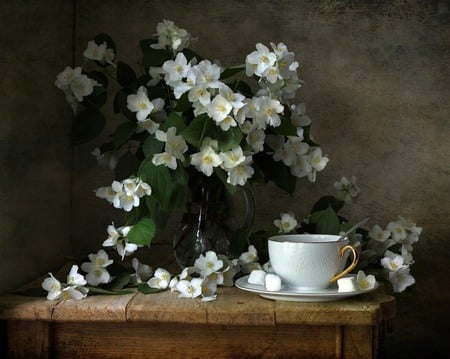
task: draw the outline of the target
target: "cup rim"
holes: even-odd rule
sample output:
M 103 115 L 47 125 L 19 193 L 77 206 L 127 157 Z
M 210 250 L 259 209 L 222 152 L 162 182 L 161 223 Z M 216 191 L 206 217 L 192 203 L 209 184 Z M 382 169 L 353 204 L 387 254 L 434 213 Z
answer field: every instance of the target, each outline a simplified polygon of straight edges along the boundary
M 270 236 L 267 240 L 277 243 L 289 243 L 296 244 L 301 243 L 316 244 L 349 242 L 349 238 L 345 237 L 341 240 L 337 240 L 341 235 L 321 234 L 284 234 L 282 235 L 278 235 Z M 308 237 L 306 236 L 329 237 L 335 237 L 335 239 L 331 240 L 311 241 L 302 239 L 302 237 Z M 299 238 L 294 240 L 293 237 Z

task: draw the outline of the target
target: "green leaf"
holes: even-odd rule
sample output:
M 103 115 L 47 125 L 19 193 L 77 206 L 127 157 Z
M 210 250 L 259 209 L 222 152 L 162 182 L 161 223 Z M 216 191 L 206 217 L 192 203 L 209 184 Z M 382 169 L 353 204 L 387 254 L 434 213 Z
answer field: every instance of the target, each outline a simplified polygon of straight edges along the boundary
M 215 129 L 216 126 L 206 113 L 194 118 L 194 120 L 180 133 L 187 142 L 192 145 L 199 148 L 204 138 L 208 136 L 208 133 Z
M 216 139 L 218 140 L 219 148 L 221 152 L 225 152 L 231 150 L 239 145 L 242 139 L 242 131 L 237 127 L 232 127 L 227 131 L 223 131 L 218 128 Z
M 154 49 L 150 46 L 157 41 L 153 39 L 145 39 L 140 41 L 140 45 L 143 55 L 142 65 L 146 68 L 151 66 L 156 67 L 162 66 L 165 61 L 170 59 L 170 57 L 166 50 L 162 49 Z
M 143 147 L 143 151 L 146 157 L 150 157 L 152 158 L 154 154 L 159 153 L 161 152 L 164 145 L 164 143 L 160 141 L 155 137 L 151 135 L 149 136 L 148 136 L 144 142 Z
M 245 70 L 245 65 L 238 65 L 240 66 L 236 66 L 227 68 L 221 73 L 220 78 L 222 80 L 226 79 L 236 74 Z
M 149 287 L 147 283 L 140 283 L 137 288 L 140 293 L 145 294 L 151 294 L 161 292 L 166 290 L 164 289 L 162 289 Z
M 115 171 L 115 176 L 117 180 L 122 180 L 130 177 L 134 175 L 138 172 L 139 162 L 135 155 L 131 152 L 127 152 L 120 158 L 116 166 Z
M 136 130 L 136 123 L 130 122 L 126 122 L 121 124 L 117 127 L 117 128 L 114 134 L 114 144 L 116 149 L 120 148 L 124 143 L 126 143 L 135 132 Z
M 156 230 L 156 226 L 154 221 L 150 218 L 143 218 L 132 227 L 127 236 L 127 239 L 131 242 L 140 245 L 149 245 L 154 236 Z
M 135 291 L 131 289 L 119 289 L 115 290 L 105 289 L 98 287 L 94 287 L 88 286 L 90 287 L 86 287 L 89 289 L 89 293 L 92 294 L 92 293 L 108 295 L 119 295 L 130 294 L 135 293 Z
M 183 112 L 187 110 L 191 109 L 192 105 L 188 98 L 188 93 L 184 93 L 176 102 L 176 104 L 174 108 L 174 111 L 179 112 Z
M 246 82 L 242 81 L 237 81 L 239 82 L 236 82 L 230 87 L 234 89 L 234 90 L 239 92 L 247 97 L 253 97 L 253 92 L 251 89 L 251 88 Z
M 136 122 L 136 115 L 135 113 L 130 111 L 127 106 L 127 98 L 129 94 L 124 90 L 123 89 L 119 91 L 118 90 L 114 98 L 113 105 L 113 109 L 115 113 L 122 113 L 126 118 L 132 122 Z
M 338 217 L 336 213 L 331 206 L 326 209 L 318 211 L 311 214 L 310 221 L 317 224 L 316 229 L 317 234 L 339 234 L 340 225 Z
M 107 288 L 113 290 L 122 289 L 129 284 L 131 277 L 131 273 L 127 272 L 123 272 L 117 276 L 112 280 L 110 284 L 108 284 Z
M 265 153 L 260 152 L 254 157 L 254 161 L 263 173 L 266 179 L 272 181 L 281 189 L 292 195 L 295 191 L 296 183 L 296 177 L 291 174 L 289 168 L 284 165 L 281 161 L 275 163 L 270 156 Z
M 273 130 L 276 134 L 280 135 L 291 136 L 296 136 L 297 134 L 297 128 L 293 125 L 292 124 L 290 120 L 283 116 L 281 118 L 281 123 L 279 127 L 273 128 Z
M 198 61 L 199 62 L 203 60 L 203 58 L 195 52 L 188 48 L 186 48 L 182 50 L 182 51 L 186 58 L 188 62 L 192 60 L 194 58 L 196 58 Z
M 116 74 L 117 80 L 121 86 L 126 87 L 131 86 L 136 79 L 136 74 L 134 70 L 127 64 L 123 62 L 119 61 L 117 65 L 117 69 Z
M 72 126 L 71 143 L 74 145 L 76 145 L 88 142 L 96 137 L 101 133 L 105 126 L 106 122 L 104 116 L 98 109 L 90 107 L 80 112 L 75 116 Z
M 139 168 L 138 172 L 138 176 L 145 182 L 149 184 L 152 188 L 152 197 L 156 198 L 165 208 L 170 196 L 170 190 L 169 186 L 172 181 L 172 179 L 168 168 L 163 165 L 155 166 L 152 162 L 152 157 L 146 157 L 142 162 Z
M 304 127 L 303 126 L 304 132 L 303 130 L 304 141 L 312 147 L 317 146 L 319 145 L 311 139 L 311 124 Z
M 337 214 L 344 205 L 344 201 L 338 199 L 333 196 L 323 196 L 314 204 L 312 209 L 310 213 L 316 212 L 318 211 L 327 209 L 329 207 L 333 208 L 333 209 Z
M 178 134 L 187 127 L 181 115 L 176 112 L 172 112 L 168 117 L 165 124 L 164 131 L 168 131 L 166 130 L 171 127 L 175 127 L 177 128 L 177 132 Z

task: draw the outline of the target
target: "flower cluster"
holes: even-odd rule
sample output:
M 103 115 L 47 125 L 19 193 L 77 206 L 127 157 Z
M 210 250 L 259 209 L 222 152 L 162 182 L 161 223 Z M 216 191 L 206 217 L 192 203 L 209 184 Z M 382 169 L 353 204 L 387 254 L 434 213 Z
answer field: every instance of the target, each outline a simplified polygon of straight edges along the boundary
M 111 247 L 115 248 L 117 252 L 122 259 L 126 256 L 130 255 L 138 249 L 139 245 L 133 243 L 128 240 L 127 236 L 130 231 L 132 227 L 128 226 L 124 226 L 116 228 L 113 223 L 107 227 L 108 238 L 103 242 L 103 247 Z
M 211 301 L 217 299 L 217 286 L 233 286 L 235 276 L 239 273 L 247 274 L 256 269 L 262 269 L 258 261 L 257 251 L 254 246 L 249 246 L 248 251 L 242 253 L 240 257 L 232 260 L 222 255 L 217 255 L 213 250 L 199 256 L 192 267 L 185 267 L 179 275 L 173 275 L 164 268 L 157 268 L 154 272 L 150 266 L 139 262 L 137 258 L 132 259 L 133 274 L 128 274 L 126 282 L 122 286 L 137 287 L 140 292 L 147 293 L 149 288 L 159 291 L 168 289 L 179 292 L 179 298 L 194 298 L 201 297 L 203 301 Z M 82 263 L 81 268 L 86 273 L 86 277 L 78 273 L 78 265 L 73 265 L 67 277 L 67 284 L 63 284 L 50 273 L 50 277 L 45 278 L 41 287 L 48 292 L 47 299 L 54 300 L 82 299 L 86 297 L 90 289 L 96 293 L 100 287 L 110 284 L 115 278 L 107 269 L 113 262 L 104 250 L 99 250 L 96 254 L 92 253 L 88 255 L 89 261 Z M 104 293 L 116 293 L 103 289 Z M 87 283 L 92 287 L 84 287 Z
M 185 267 L 179 275 L 173 276 L 166 270 L 162 268 L 158 268 L 155 272 L 153 277 L 149 279 L 147 283 L 151 288 L 160 289 L 165 289 L 170 288 L 170 290 L 179 292 L 179 298 L 192 298 L 201 297 L 203 301 L 211 301 L 216 299 L 217 286 L 233 286 L 233 279 L 238 272 L 248 273 L 254 268 L 261 268 L 257 262 L 257 253 L 254 246 L 249 246 L 248 251 L 241 254 L 239 258 L 230 260 L 225 256 L 216 254 L 213 250 L 199 256 L 192 267 Z
M 62 283 L 51 274 L 50 272 L 48 277 L 42 282 L 42 288 L 48 292 L 47 297 L 48 300 L 63 300 L 74 299 L 78 300 L 86 297 L 88 293 L 89 289 L 85 287 L 86 283 L 87 283 L 85 279 L 82 275 L 78 273 L 78 265 L 73 265 L 70 270 L 69 274 L 67 276 L 67 283 Z
M 143 196 L 150 195 L 152 191 L 150 185 L 149 185 L 138 178 L 128 178 L 122 181 L 113 181 L 112 185 L 107 187 L 102 187 L 96 190 L 96 196 L 97 196 L 106 200 L 116 208 L 122 209 L 127 212 L 131 211 L 133 207 L 138 207 L 140 204 L 140 200 Z
M 295 100 L 297 90 L 303 85 L 297 74 L 300 66 L 294 55 L 284 43 L 256 44 L 256 49 L 247 55 L 243 64 L 225 67 L 202 57 L 189 48 L 194 39 L 189 32 L 175 25 L 172 21 L 165 20 L 158 24 L 154 38 L 140 40 L 142 58 L 140 64 L 141 74 L 119 59 L 114 41 L 107 34 L 100 34 L 88 42 L 83 54 L 85 60 L 83 67 L 67 68 L 57 75 L 56 86 L 64 91 L 75 111 L 72 133 L 72 143 L 79 144 L 94 140 L 106 126 L 106 119 L 102 109 L 107 102 L 108 90 L 111 81 L 117 82 L 113 103 L 114 120 L 121 120 L 109 140 L 91 151 L 100 164 L 115 171 L 116 179 L 111 186 L 98 188 L 95 195 L 110 202 L 114 207 L 125 211 L 125 224 L 122 228 L 133 234 L 119 233 L 112 235 L 103 245 L 115 247 L 121 256 L 134 251 L 129 245 L 149 245 L 157 230 L 163 228 L 165 218 L 177 207 L 180 200 L 189 189 L 189 180 L 196 175 L 206 179 L 213 176 L 231 192 L 252 182 L 272 182 L 290 194 L 294 193 L 297 179 L 304 177 L 314 183 L 317 174 L 327 166 L 328 158 L 311 136 L 311 119 L 305 114 L 305 105 Z
M 414 262 L 412 254 L 413 248 L 413 244 L 418 241 L 422 231 L 422 227 L 417 227 L 415 223 L 400 216 L 398 220 L 391 222 L 387 225 L 386 229 L 382 229 L 379 225 L 374 225 L 368 234 L 370 239 L 366 246 L 365 251 L 361 253 L 365 259 L 369 260 L 382 256 L 380 264 L 387 272 L 388 279 L 393 285 L 394 292 L 401 292 L 415 283 L 415 279 L 410 273 L 410 267 Z
M 358 268 L 375 269 L 379 276 L 389 281 L 392 285 L 394 292 L 402 292 L 408 287 L 415 283 L 415 279 L 410 273 L 410 268 L 414 263 L 412 254 L 413 246 L 419 239 L 422 229 L 411 221 L 399 216 L 398 220 L 388 223 L 385 229 L 375 223 L 368 232 L 361 229 L 351 236 L 352 244 L 359 249 L 359 261 Z M 343 177 L 333 185 L 338 192 L 337 198 L 331 196 L 323 198 L 317 202 L 309 216 L 299 224 L 292 212 L 283 212 L 278 219 L 274 220 L 274 224 L 278 229 L 280 233 L 329 233 L 338 234 L 343 233 L 351 227 L 348 221 L 338 217 L 337 213 L 345 203 L 354 202 L 361 192 L 356 183 L 356 177 L 349 179 Z

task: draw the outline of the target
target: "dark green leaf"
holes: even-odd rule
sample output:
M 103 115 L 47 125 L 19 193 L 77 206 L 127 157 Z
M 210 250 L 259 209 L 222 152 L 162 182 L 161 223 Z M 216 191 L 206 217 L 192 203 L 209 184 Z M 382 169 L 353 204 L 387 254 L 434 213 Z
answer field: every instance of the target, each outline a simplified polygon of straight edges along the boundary
M 188 62 L 194 58 L 196 58 L 198 61 L 199 62 L 203 60 L 203 58 L 199 55 L 190 49 L 188 48 L 186 48 L 182 50 Z
M 114 134 L 114 144 L 116 149 L 120 148 L 124 143 L 126 143 L 135 132 L 136 130 L 136 123 L 130 122 L 126 122 L 121 124 L 116 128 L 116 130 Z
M 149 135 L 146 139 L 143 145 L 143 150 L 146 157 L 150 157 L 152 158 L 154 154 L 162 152 L 162 149 L 164 145 L 164 143 L 160 141 L 153 136 L 154 135 Z
M 135 243 L 139 245 L 149 245 L 154 236 L 156 229 L 155 223 L 152 219 L 148 218 L 143 218 L 132 227 L 127 236 L 127 238 L 130 242 Z
M 185 92 L 176 102 L 176 104 L 174 108 L 174 111 L 181 112 L 183 112 L 191 108 L 192 106 L 192 105 L 188 98 L 188 94 L 186 93 Z
M 224 131 L 220 130 L 220 128 L 216 126 L 218 130 L 217 133 L 218 134 L 215 138 L 217 139 L 219 144 L 219 148 L 221 152 L 225 152 L 231 150 L 239 145 L 242 139 L 242 131 L 237 127 L 231 127 L 228 131 Z
M 110 36 L 108 34 L 104 33 L 99 33 L 101 34 L 96 35 L 94 39 L 95 43 L 98 45 L 104 44 L 103 43 L 105 41 L 108 49 L 113 49 L 115 53 L 116 51 L 116 47 L 114 42 Z
M 246 82 L 242 81 L 238 81 L 231 86 L 234 90 L 235 91 L 237 91 L 249 98 L 253 97 L 253 92 L 251 88 Z
M 140 293 L 145 294 L 151 294 L 161 292 L 166 290 L 164 289 L 153 288 L 149 287 L 147 283 L 140 283 L 137 288 Z
M 130 177 L 134 175 L 138 172 L 139 162 L 135 155 L 130 152 L 125 153 L 119 160 L 116 166 L 115 171 L 115 176 L 117 180 L 122 180 Z
M 181 133 L 184 139 L 190 144 L 197 147 L 200 147 L 202 142 L 204 138 L 208 136 L 211 130 L 212 131 L 217 127 L 209 117 L 207 114 L 202 114 L 194 119 Z
M 113 109 L 115 113 L 122 113 L 126 118 L 132 122 L 136 122 L 136 115 L 135 113 L 130 111 L 127 106 L 127 98 L 129 94 L 123 89 L 116 93 L 113 104 Z
M 145 182 L 149 184 L 152 188 L 152 196 L 160 202 L 164 207 L 167 202 L 170 195 L 169 185 L 171 182 L 171 176 L 168 168 L 163 165 L 156 166 L 152 163 L 152 157 L 146 157 L 139 167 L 138 176 Z
M 72 124 L 72 136 L 71 141 L 73 145 L 76 145 L 88 142 L 96 137 L 101 133 L 105 126 L 106 121 L 103 115 L 100 111 L 95 108 L 90 107 L 80 112 L 76 115 Z
M 130 294 L 135 293 L 135 291 L 130 289 L 119 289 L 115 290 L 105 289 L 98 287 L 86 287 L 89 289 L 89 293 L 91 294 L 93 293 L 97 294 L 112 295 L 119 295 Z
M 281 189 L 292 195 L 295 191 L 296 181 L 296 177 L 291 174 L 289 168 L 284 165 L 281 161 L 277 162 L 273 161 L 272 157 L 266 154 L 261 152 L 254 156 L 254 161 L 263 173 L 266 179 L 272 181 Z
M 238 65 L 240 66 L 236 66 L 228 68 L 227 68 L 221 73 L 220 78 L 222 80 L 226 79 L 244 70 L 245 70 L 245 65 Z
M 281 118 L 281 122 L 280 126 L 273 128 L 273 130 L 276 134 L 280 135 L 291 136 L 296 136 L 297 134 L 297 128 L 293 125 L 289 119 L 283 116 Z
M 136 79 L 136 74 L 134 70 L 127 64 L 123 62 L 119 61 L 117 65 L 117 70 L 116 74 L 117 80 L 121 86 L 126 87 L 127 87 L 133 84 L 133 83 Z
M 177 129 L 177 133 L 179 133 L 186 128 L 186 125 L 182 117 L 178 113 L 174 112 L 172 112 L 168 117 L 165 124 L 164 131 L 168 131 L 166 130 L 171 127 L 176 127 Z
M 143 55 L 142 65 L 146 68 L 151 66 L 156 67 L 162 66 L 165 61 L 171 59 L 167 51 L 163 49 L 152 49 L 151 45 L 157 42 L 152 39 L 145 39 L 140 41 L 140 45 Z
M 86 74 L 89 78 L 93 79 L 103 86 L 101 87 L 107 88 L 108 86 L 108 80 L 107 76 L 103 73 L 99 71 L 91 71 L 86 73 Z M 97 87 L 99 86 L 94 86 L 94 90 Z
M 344 206 L 344 202 L 343 201 L 338 199 L 333 196 L 323 196 L 314 204 L 311 213 L 326 209 L 329 207 L 333 208 L 333 210 L 337 213 Z
M 122 289 L 129 284 L 131 276 L 131 273 L 127 272 L 123 272 L 117 276 L 108 284 L 107 288 L 113 290 Z
M 314 147 L 319 145 L 311 139 L 311 124 L 302 128 L 305 130 L 303 131 L 304 141 L 310 145 L 310 146 Z
M 317 234 L 339 234 L 340 225 L 338 217 L 335 211 L 329 206 L 327 209 L 312 213 L 310 217 L 310 221 L 317 224 L 316 229 Z

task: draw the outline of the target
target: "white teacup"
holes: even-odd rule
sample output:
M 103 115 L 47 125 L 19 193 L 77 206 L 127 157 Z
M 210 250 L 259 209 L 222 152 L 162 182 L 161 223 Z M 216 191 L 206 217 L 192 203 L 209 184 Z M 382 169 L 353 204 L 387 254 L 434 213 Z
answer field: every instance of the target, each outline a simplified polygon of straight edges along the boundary
M 268 239 L 268 249 L 270 262 L 274 271 L 290 288 L 302 290 L 314 290 L 327 288 L 330 284 L 351 271 L 357 265 L 358 257 L 355 248 L 350 245 L 347 238 L 338 241 L 339 236 L 335 235 L 309 234 L 293 234 L 289 235 L 281 235 L 273 236 Z M 353 258 L 352 262 L 348 267 L 344 269 L 348 256 L 348 252 L 352 252 Z

